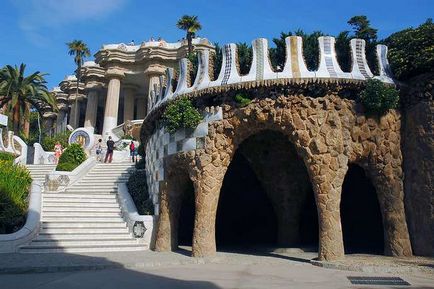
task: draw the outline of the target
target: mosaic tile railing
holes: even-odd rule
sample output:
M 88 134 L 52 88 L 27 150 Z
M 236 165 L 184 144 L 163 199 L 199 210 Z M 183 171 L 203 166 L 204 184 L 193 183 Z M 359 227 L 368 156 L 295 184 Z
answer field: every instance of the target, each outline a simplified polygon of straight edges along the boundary
M 290 36 L 285 39 L 286 45 L 286 62 L 282 72 L 274 72 L 271 67 L 268 52 L 268 39 L 260 38 L 252 41 L 253 58 L 249 74 L 241 76 L 236 68 L 237 52 L 235 44 L 226 44 L 223 48 L 223 58 L 221 70 L 216 80 L 210 80 L 209 73 L 209 51 L 205 50 L 198 53 L 198 72 L 192 86 L 188 86 L 187 82 L 188 64 L 187 59 L 180 60 L 180 73 L 176 88 L 172 86 L 174 75 L 173 69 L 167 68 L 165 77 L 161 77 L 159 88 L 153 92 L 148 104 L 148 112 L 150 113 L 164 103 L 178 96 L 209 88 L 239 83 L 269 80 L 292 79 L 344 79 L 365 80 L 371 78 L 375 78 L 387 83 L 394 83 L 387 58 L 387 47 L 383 45 L 377 45 L 376 50 L 378 60 L 379 72 L 378 76 L 373 75 L 367 63 L 365 49 L 365 41 L 361 39 L 352 39 L 350 43 L 352 59 L 352 72 L 343 72 L 337 60 L 335 48 L 335 38 L 328 36 L 319 37 L 320 58 L 318 70 L 314 71 L 309 71 L 306 66 L 303 55 L 302 38 L 298 36 Z
M 205 141 L 205 137 L 208 133 L 208 122 L 224 119 L 221 107 L 212 107 L 206 111 L 202 122 L 193 130 L 181 129 L 173 134 L 169 134 L 164 127 L 158 128 L 148 141 L 145 149 L 146 155 L 146 163 L 148 190 L 155 206 L 155 211 L 158 215 L 158 205 L 159 201 L 158 197 L 159 191 L 159 185 L 161 181 L 164 181 L 164 164 L 163 159 L 168 156 L 181 152 L 186 152 L 197 149 L 204 148 Z

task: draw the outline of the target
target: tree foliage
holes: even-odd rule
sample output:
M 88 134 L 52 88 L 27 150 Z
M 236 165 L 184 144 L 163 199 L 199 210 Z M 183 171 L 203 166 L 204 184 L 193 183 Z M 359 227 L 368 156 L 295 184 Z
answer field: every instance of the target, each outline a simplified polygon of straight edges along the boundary
M 427 21 L 416 28 L 409 28 L 393 34 L 384 40 L 389 49 L 388 58 L 393 72 L 396 78 L 401 80 L 405 80 L 418 75 L 434 71 L 434 25 L 432 19 L 428 19 Z
M 28 122 L 30 118 L 30 111 L 32 108 L 37 110 L 42 115 L 44 108 L 48 106 L 57 111 L 56 100 L 53 94 L 49 92 L 46 85 L 45 74 L 37 71 L 25 77 L 25 71 L 26 65 L 22 63 L 19 67 L 15 66 L 7 65 L 0 70 L 0 107 L 7 106 L 7 111 L 12 114 L 13 132 L 18 135 L 22 129 L 24 122 Z
M 131 174 L 129 178 L 127 183 L 128 191 L 132 198 L 136 206 L 137 210 L 140 215 L 154 215 L 154 210 L 152 200 L 149 195 L 147 187 L 147 178 L 145 170 L 137 170 Z
M 199 21 L 197 16 L 195 16 L 183 15 L 178 21 L 176 25 L 179 29 L 186 31 L 186 36 L 188 43 L 188 52 L 190 55 L 193 51 L 192 39 L 195 37 L 196 32 L 202 29 L 202 27 Z
M 237 43 L 237 51 L 240 71 L 239 72 L 241 75 L 245 75 L 249 73 L 252 62 L 253 56 L 253 50 L 251 46 L 246 43 Z
M 202 117 L 198 110 L 193 105 L 191 101 L 187 97 L 183 97 L 171 103 L 167 106 L 162 118 L 163 123 L 169 133 L 175 133 L 178 129 L 183 128 L 196 128 L 202 119 Z

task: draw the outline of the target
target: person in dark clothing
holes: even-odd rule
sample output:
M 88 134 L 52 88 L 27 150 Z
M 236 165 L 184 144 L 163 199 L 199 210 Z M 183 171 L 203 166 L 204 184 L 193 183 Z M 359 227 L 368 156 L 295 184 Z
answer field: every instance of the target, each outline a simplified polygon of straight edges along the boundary
M 135 162 L 135 146 L 134 141 L 131 141 L 130 145 L 129 146 L 130 151 L 130 155 L 132 159 L 132 162 Z
M 106 144 L 107 144 L 107 150 L 104 162 L 105 164 L 108 161 L 110 163 L 112 162 L 113 152 L 115 143 L 114 142 L 111 137 L 110 135 Z

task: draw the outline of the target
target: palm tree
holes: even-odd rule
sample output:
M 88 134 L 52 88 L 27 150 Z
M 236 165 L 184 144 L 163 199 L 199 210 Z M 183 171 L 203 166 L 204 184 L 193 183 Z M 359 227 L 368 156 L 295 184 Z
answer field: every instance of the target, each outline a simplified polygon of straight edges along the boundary
M 8 112 L 12 113 L 13 130 L 15 134 L 19 134 L 22 128 L 22 125 L 29 120 L 30 110 L 35 108 L 41 115 L 46 105 L 50 106 L 53 110 L 57 110 L 56 100 L 53 94 L 48 91 L 44 76 L 47 75 L 38 71 L 28 76 L 24 76 L 25 69 L 26 65 L 21 63 L 20 67 L 8 65 L 0 69 L 0 107 L 6 106 Z M 28 137 L 28 131 L 24 131 L 25 136 Z
M 81 76 L 81 68 L 85 57 L 89 57 L 91 53 L 88 47 L 87 48 L 87 44 L 80 40 L 74 40 L 71 42 L 66 43 L 69 49 L 68 53 L 70 56 L 74 56 L 74 61 L 77 66 L 76 75 L 77 80 L 76 87 L 76 95 L 75 104 L 77 108 L 78 102 L 78 96 L 79 84 Z M 79 116 L 77 115 L 79 110 L 77 109 L 76 108 L 75 113 L 76 113 L 75 118 L 77 121 Z
M 193 50 L 192 41 L 192 40 L 195 36 L 196 32 L 202 29 L 202 27 L 199 21 L 197 16 L 192 16 L 184 15 L 178 21 L 176 25 L 179 29 L 184 30 L 187 32 L 186 36 L 188 43 L 188 53 L 191 54 Z

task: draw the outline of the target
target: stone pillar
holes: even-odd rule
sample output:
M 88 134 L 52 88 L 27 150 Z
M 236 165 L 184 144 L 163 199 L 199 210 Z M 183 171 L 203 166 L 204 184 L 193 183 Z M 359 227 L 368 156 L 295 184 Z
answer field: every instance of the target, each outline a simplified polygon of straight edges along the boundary
M 148 102 L 147 109 L 148 113 L 155 105 L 157 100 L 158 89 L 159 85 L 159 75 L 157 74 L 153 74 L 149 75 L 148 95 Z
M 104 138 L 111 133 L 111 130 L 117 126 L 118 113 L 120 90 L 121 80 L 123 76 L 123 72 L 116 70 L 107 70 L 107 75 L 110 79 L 108 86 L 107 96 L 105 108 L 103 128 L 103 132 L 102 134 Z
M 88 129 L 93 133 L 96 125 L 96 121 L 98 102 L 98 91 L 94 89 L 90 89 L 88 93 L 87 98 L 87 102 L 85 118 L 84 127 Z
M 319 246 L 318 259 L 329 261 L 341 259 L 344 257 L 344 250 L 340 211 L 340 202 L 343 182 L 348 168 L 348 158 L 342 154 L 337 157 L 333 157 L 332 161 L 326 160 L 322 157 L 318 156 L 310 161 L 311 164 L 308 169 L 310 172 L 311 179 L 315 195 L 318 213 L 319 233 Z M 330 169 L 330 163 L 338 163 L 338 169 L 334 170 Z
M 77 128 L 77 119 L 76 121 L 77 111 L 76 112 L 77 107 L 76 104 L 79 104 L 75 102 L 75 99 L 74 99 L 71 104 L 70 114 L 69 119 L 69 126 L 70 124 L 73 128 Z
M 66 113 L 63 109 L 59 110 L 59 111 L 57 115 L 56 124 L 56 133 L 61 133 L 64 129 L 65 126 L 64 121 Z
M 139 96 L 137 99 L 137 119 L 144 119 L 146 115 L 146 105 L 145 98 L 143 96 Z
M 134 88 L 130 87 L 126 87 L 124 91 L 124 122 L 126 122 L 128 120 L 133 120 L 134 118 L 135 97 L 134 94 Z
M 192 257 L 199 257 L 212 256 L 216 254 L 215 226 L 218 203 L 220 192 L 224 177 L 228 167 L 223 164 L 216 166 L 210 162 L 199 174 L 194 181 L 195 197 L 195 217 L 193 237 L 192 252 Z M 204 158 L 210 157 L 208 154 Z

